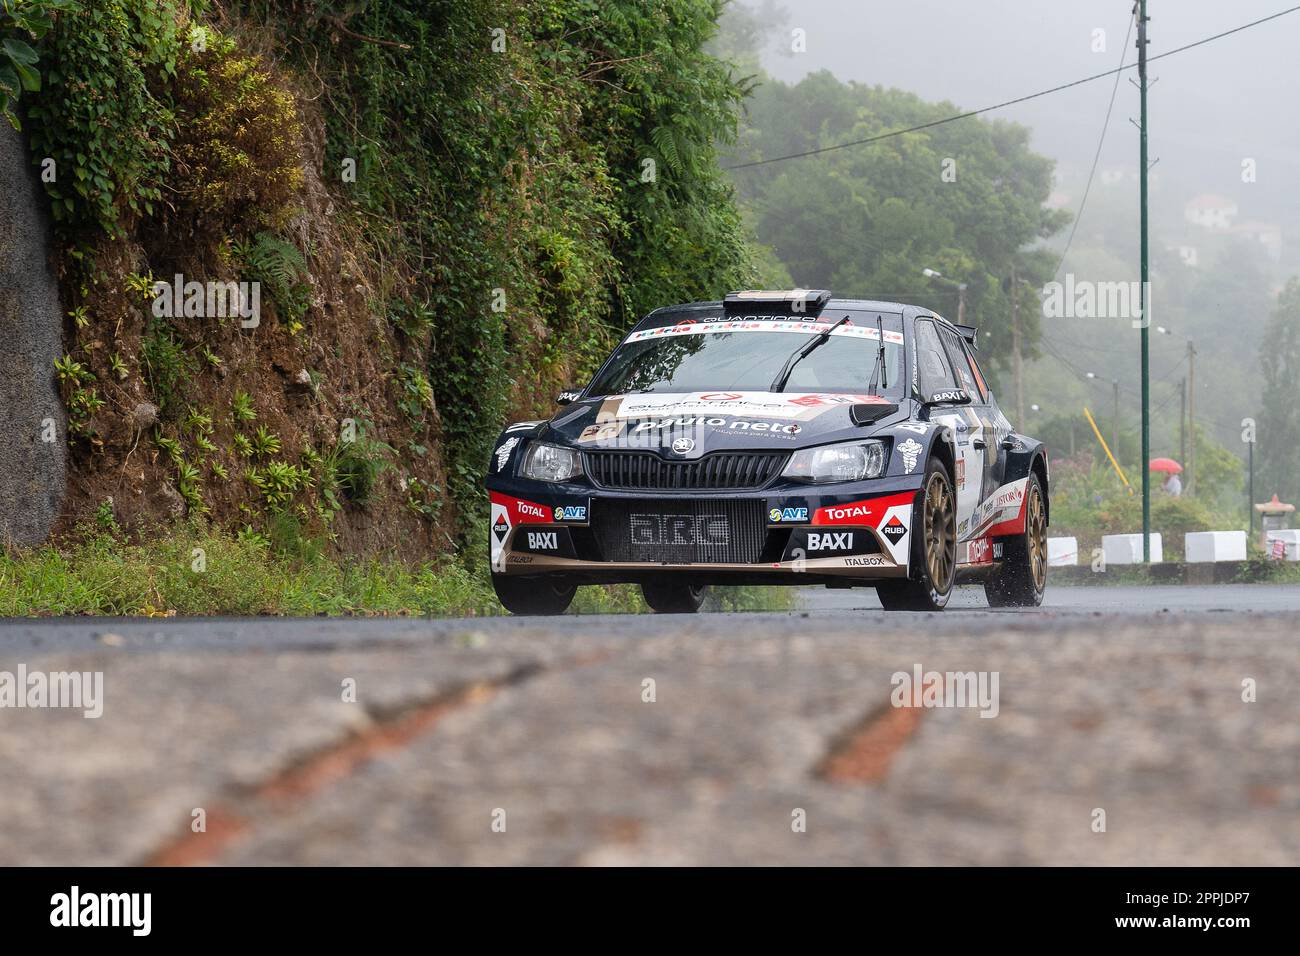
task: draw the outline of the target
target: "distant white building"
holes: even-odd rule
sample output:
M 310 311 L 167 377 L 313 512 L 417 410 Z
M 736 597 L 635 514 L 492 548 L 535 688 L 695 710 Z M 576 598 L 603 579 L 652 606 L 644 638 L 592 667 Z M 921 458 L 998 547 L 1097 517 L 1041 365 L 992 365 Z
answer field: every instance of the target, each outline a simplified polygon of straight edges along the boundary
M 1259 243 L 1264 249 L 1267 255 L 1274 261 L 1280 260 L 1282 251 L 1282 237 L 1281 228 L 1278 224 L 1258 221 L 1246 221 L 1230 228 L 1230 234 L 1254 243 Z
M 1238 214 L 1239 208 L 1234 201 L 1215 194 L 1201 194 L 1189 201 L 1184 208 L 1185 221 L 1209 229 L 1230 229 L 1232 219 Z

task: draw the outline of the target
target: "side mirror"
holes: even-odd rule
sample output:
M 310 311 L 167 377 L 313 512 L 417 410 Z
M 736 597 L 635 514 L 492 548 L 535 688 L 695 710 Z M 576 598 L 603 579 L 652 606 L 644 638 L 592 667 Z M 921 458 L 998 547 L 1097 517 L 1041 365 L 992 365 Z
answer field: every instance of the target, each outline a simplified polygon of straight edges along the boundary
M 935 392 L 930 395 L 924 404 L 928 406 L 935 405 L 970 405 L 972 400 L 969 392 L 963 389 L 954 389 Z
M 557 404 L 563 406 L 571 404 L 581 396 L 582 389 L 578 388 L 571 388 L 560 392 L 556 399 Z

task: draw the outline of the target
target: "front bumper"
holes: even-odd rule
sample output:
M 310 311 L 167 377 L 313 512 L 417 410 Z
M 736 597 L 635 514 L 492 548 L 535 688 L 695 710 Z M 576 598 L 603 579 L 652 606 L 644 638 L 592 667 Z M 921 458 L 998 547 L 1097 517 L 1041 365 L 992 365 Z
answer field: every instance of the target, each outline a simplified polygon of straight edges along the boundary
M 635 583 L 688 573 L 694 583 L 825 583 L 906 577 L 911 546 L 912 504 L 922 481 L 919 475 L 822 486 L 786 483 L 751 493 L 648 494 L 597 490 L 585 484 L 554 484 L 502 478 L 489 482 L 491 505 L 490 549 L 493 573 L 514 576 L 560 575 L 587 583 Z

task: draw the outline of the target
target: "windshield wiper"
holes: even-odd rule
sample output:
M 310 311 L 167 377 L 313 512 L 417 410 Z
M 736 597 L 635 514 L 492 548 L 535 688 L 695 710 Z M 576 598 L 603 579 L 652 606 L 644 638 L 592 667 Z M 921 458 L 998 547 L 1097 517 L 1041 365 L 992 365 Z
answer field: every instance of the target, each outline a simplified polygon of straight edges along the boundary
M 778 375 L 772 384 L 770 391 L 775 392 L 782 392 L 790 377 L 795 366 L 815 350 L 829 340 L 834 329 L 845 323 L 850 321 L 850 316 L 846 314 L 843 318 L 817 334 L 811 341 L 789 356 Z
M 869 381 L 868 394 L 873 395 L 879 395 L 876 385 L 877 373 L 880 373 L 881 383 L 880 388 L 888 389 L 888 385 L 886 361 L 885 342 L 883 335 L 883 320 L 878 316 L 877 323 L 879 343 L 876 360 L 871 377 Z

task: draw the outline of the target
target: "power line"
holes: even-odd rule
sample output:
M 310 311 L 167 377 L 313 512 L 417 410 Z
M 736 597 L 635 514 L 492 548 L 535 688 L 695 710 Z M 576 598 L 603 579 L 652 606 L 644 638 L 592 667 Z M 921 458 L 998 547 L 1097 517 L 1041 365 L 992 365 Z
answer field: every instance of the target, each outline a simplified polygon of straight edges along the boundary
M 724 167 L 727 171 L 749 168 L 818 155 L 842 149 L 869 144 L 909 133 L 921 131 L 961 119 L 976 116 L 1059 92 L 1132 69 L 1135 64 L 1129 64 L 1040 91 L 992 105 L 920 124 L 908 128 L 891 131 L 862 139 Z M 1156 61 L 1194 48 L 1262 24 L 1300 10 L 1298 5 L 1157 55 L 1146 58 L 1148 63 Z
M 1134 19 L 1130 18 L 1122 47 L 1120 67 L 1116 70 L 1115 80 L 1092 164 L 1078 210 L 1073 222 L 1056 268 L 1053 273 L 1054 277 L 1060 273 L 1086 206 L 1105 140 L 1127 54 L 1129 40 L 1131 36 Z

